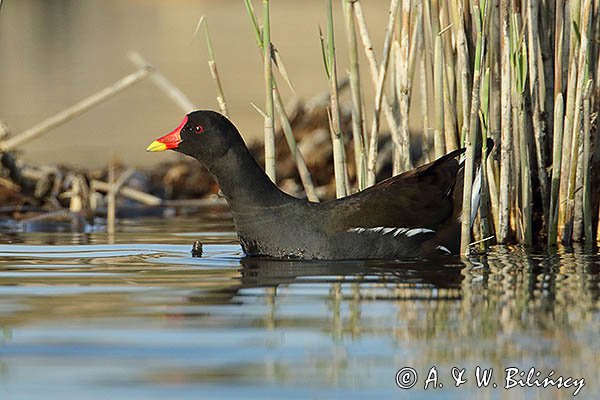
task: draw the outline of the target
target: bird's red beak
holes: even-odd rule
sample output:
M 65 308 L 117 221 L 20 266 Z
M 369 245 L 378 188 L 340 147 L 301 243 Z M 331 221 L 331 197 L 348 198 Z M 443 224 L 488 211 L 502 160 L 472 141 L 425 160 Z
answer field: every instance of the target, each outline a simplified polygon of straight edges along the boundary
M 153 152 L 164 151 L 170 149 L 177 149 L 182 140 L 180 134 L 182 129 L 188 121 L 188 117 L 186 116 L 179 126 L 171 132 L 164 136 L 154 141 L 147 147 L 146 151 Z

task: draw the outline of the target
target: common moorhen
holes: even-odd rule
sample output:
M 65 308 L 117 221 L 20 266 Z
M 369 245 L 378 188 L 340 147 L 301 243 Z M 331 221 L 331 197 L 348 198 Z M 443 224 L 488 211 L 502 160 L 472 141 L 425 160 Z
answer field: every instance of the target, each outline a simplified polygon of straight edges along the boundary
M 383 181 L 362 191 L 340 199 L 317 203 L 293 197 L 281 191 L 268 177 L 252 156 L 235 126 L 225 116 L 213 111 L 195 111 L 188 114 L 176 129 L 150 144 L 146 151 L 163 151 L 169 149 L 191 156 L 203 163 L 216 178 L 230 206 L 241 245 L 246 255 L 304 259 L 394 259 L 430 256 L 436 254 L 454 254 L 458 252 L 460 236 L 459 218 L 461 210 L 462 186 L 462 168 L 457 159 L 464 149 L 454 151 L 430 163 Z

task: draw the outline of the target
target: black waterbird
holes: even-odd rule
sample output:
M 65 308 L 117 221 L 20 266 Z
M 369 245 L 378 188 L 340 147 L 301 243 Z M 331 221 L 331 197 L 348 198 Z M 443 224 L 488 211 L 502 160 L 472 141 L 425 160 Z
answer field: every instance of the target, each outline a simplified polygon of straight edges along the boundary
M 280 258 L 337 260 L 342 259 L 394 259 L 454 254 L 459 251 L 463 168 L 458 159 L 465 149 L 456 150 L 432 162 L 385 180 L 364 190 L 340 199 L 317 203 L 294 197 L 283 192 L 271 181 L 252 156 L 237 129 L 229 119 L 214 111 L 195 111 L 188 114 L 177 128 L 149 145 L 147 151 L 162 151 L 170 149 L 193 157 L 205 165 L 217 180 L 230 207 L 242 248 L 248 256 L 266 256 Z

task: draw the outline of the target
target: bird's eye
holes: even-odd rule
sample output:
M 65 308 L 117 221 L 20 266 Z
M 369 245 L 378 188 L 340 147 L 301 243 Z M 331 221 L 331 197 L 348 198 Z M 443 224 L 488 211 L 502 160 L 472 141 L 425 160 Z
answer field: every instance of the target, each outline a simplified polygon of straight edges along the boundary
M 197 125 L 195 128 L 195 132 L 199 134 L 199 133 L 203 132 L 204 129 L 202 125 Z

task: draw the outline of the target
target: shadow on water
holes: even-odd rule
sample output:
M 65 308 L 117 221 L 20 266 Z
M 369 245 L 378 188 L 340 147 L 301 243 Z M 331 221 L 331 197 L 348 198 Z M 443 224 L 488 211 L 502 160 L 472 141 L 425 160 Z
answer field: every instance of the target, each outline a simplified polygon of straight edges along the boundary
M 303 262 L 242 257 L 230 221 L 205 218 L 178 217 L 124 222 L 111 245 L 103 232 L 71 233 L 22 232 L 1 236 L 0 245 L 0 325 L 5 333 L 0 342 L 0 385 L 7 394 L 19 394 L 21 398 L 61 397 L 60 393 L 94 398 L 159 398 L 168 391 L 179 398 L 196 398 L 199 392 L 208 398 L 279 398 L 284 397 L 364 398 L 365 394 L 388 398 L 496 398 L 572 396 L 573 389 L 514 388 L 510 390 L 477 387 L 473 374 L 475 367 L 492 368 L 498 376 L 509 366 L 541 371 L 543 379 L 553 369 L 559 375 L 585 378 L 584 398 L 598 394 L 599 315 L 600 257 L 577 249 L 572 253 L 530 254 L 515 248 L 496 248 L 490 255 L 464 263 L 454 258 L 426 261 L 380 262 Z M 410 391 L 399 390 L 394 381 L 395 372 L 407 365 L 419 372 L 419 384 Z M 435 365 L 445 387 L 423 391 L 424 376 Z M 455 366 L 468 369 L 469 382 L 455 389 L 449 372 Z M 194 240 L 204 242 L 204 258 L 192 258 L 189 251 Z

